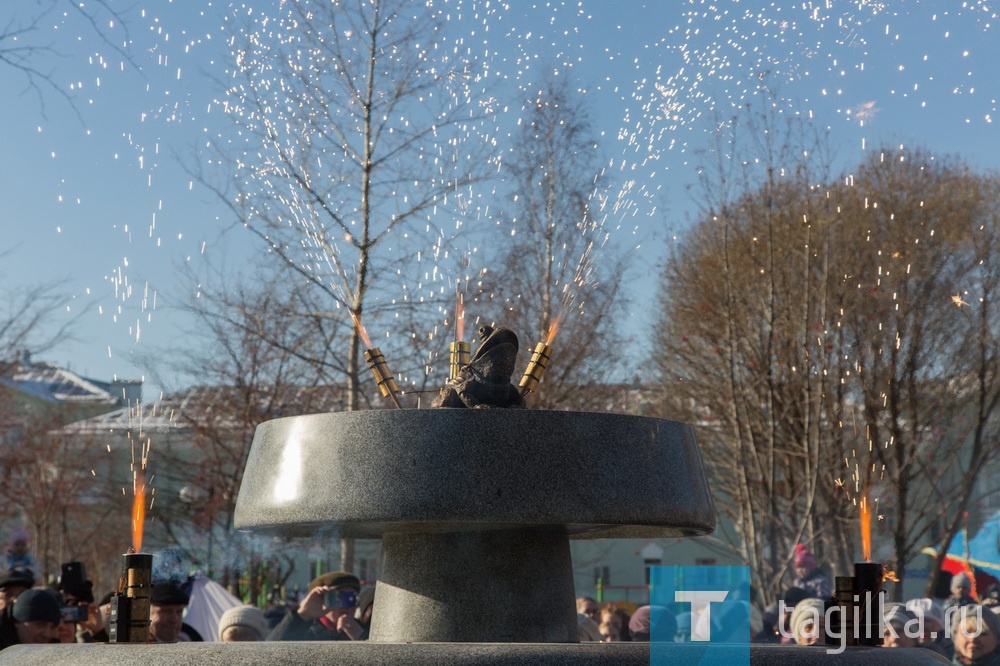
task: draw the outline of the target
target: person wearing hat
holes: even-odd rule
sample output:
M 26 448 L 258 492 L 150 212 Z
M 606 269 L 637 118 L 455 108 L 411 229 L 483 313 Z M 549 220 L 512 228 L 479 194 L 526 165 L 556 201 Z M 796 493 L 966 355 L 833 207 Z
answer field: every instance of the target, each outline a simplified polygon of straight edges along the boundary
M 918 616 L 899 603 L 888 607 L 884 610 L 882 627 L 883 647 L 892 648 L 910 648 L 917 647 L 919 640 L 919 632 L 916 631 L 916 627 L 919 622 Z
M 324 574 L 311 581 L 308 593 L 296 609 L 292 609 L 272 631 L 267 637 L 267 641 L 298 640 L 365 640 L 366 632 L 354 617 L 360 585 L 359 579 L 345 570 Z
M 802 588 L 792 587 L 786 590 L 778 607 L 779 613 L 778 618 L 777 631 L 779 639 L 778 642 L 784 645 L 795 645 L 796 643 L 791 623 L 791 618 L 795 608 L 801 602 L 809 597 L 810 593 Z
M 29 545 L 28 547 L 29 536 L 27 532 L 24 528 L 18 527 L 12 531 L 8 539 L 8 547 L 3 559 L 2 566 L 3 569 L 11 569 L 33 571 L 37 564 L 29 552 Z
M 369 586 L 361 590 L 357 599 L 357 606 L 354 617 L 359 623 L 365 631 L 365 639 L 367 639 L 367 635 L 370 631 L 373 609 L 373 605 L 375 593 L 375 586 Z
M 1000 666 L 1000 616 L 981 606 L 970 605 L 951 613 L 951 634 L 955 647 L 955 653 L 951 663 L 956 666 Z
M 950 608 L 976 604 L 975 600 L 971 595 L 971 581 L 968 575 L 963 572 L 959 572 L 952 577 L 950 585 L 951 594 L 945 601 L 943 608 L 946 614 Z
M 25 591 L 30 589 L 34 586 L 35 580 L 33 575 L 30 570 L 24 570 L 10 569 L 0 575 L 0 610 L 12 605 L 19 595 Z
M 5 608 L 0 614 L 0 649 L 19 644 L 48 643 L 58 642 L 56 633 L 61 621 L 60 603 L 55 595 L 44 589 L 31 589 L 22 593 L 12 605 Z
M 906 609 L 923 620 L 923 632 L 917 646 L 932 650 L 951 660 L 954 654 L 954 644 L 945 629 L 945 615 L 941 606 L 929 598 L 915 598 L 906 602 Z
M 792 586 L 806 590 L 813 597 L 823 599 L 830 597 L 833 592 L 832 582 L 828 576 L 819 568 L 816 556 L 803 544 L 796 544 L 793 564 L 796 576 Z
M 259 641 L 265 640 L 269 632 L 263 612 L 253 606 L 245 605 L 227 609 L 220 618 L 218 632 L 220 642 L 236 642 Z
M 183 622 L 183 616 L 190 599 L 188 595 L 176 584 L 172 582 L 161 582 L 153 585 L 150 591 L 150 641 L 163 643 L 186 642 L 200 642 L 204 640 L 196 630 Z
M 815 598 L 807 598 L 796 605 L 791 615 L 790 626 L 796 645 L 823 645 L 825 641 L 825 609 L 823 600 Z

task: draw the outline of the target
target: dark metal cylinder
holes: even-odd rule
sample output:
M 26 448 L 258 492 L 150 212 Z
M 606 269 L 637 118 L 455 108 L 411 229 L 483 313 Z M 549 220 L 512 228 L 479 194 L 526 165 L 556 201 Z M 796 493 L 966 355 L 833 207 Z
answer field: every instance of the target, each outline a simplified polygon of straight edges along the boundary
M 855 601 L 855 578 L 848 576 L 837 576 L 835 580 L 834 596 L 825 602 L 825 610 L 836 609 L 828 615 L 830 621 L 826 628 L 826 643 L 830 645 L 856 645 L 856 631 L 855 616 L 857 612 Z
M 883 641 L 881 630 L 882 626 L 882 607 L 881 598 L 882 592 L 883 568 L 881 563 L 867 562 L 855 563 L 855 593 L 860 613 L 860 623 L 857 629 L 857 641 L 858 645 L 873 646 L 882 645 Z
M 129 607 L 127 635 L 127 642 L 134 643 L 148 643 L 149 633 L 150 609 L 150 597 L 153 555 L 142 553 L 132 553 L 123 555 L 123 566 L 126 583 L 125 595 L 128 599 Z

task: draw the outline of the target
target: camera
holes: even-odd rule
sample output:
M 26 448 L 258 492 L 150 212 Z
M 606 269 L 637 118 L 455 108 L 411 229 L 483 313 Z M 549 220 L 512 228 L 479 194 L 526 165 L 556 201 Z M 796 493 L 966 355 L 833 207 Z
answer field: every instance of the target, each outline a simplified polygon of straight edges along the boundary
M 324 598 L 324 605 L 328 608 L 351 608 L 356 606 L 357 602 L 357 592 L 352 589 L 343 589 L 341 590 L 334 590 L 326 592 Z
M 62 620 L 65 622 L 74 623 L 78 623 L 86 621 L 88 616 L 88 607 L 85 605 L 81 606 L 65 606 L 60 609 Z
M 61 564 L 60 586 L 64 588 L 78 588 L 85 584 L 86 577 L 84 565 L 80 562 L 75 561 Z

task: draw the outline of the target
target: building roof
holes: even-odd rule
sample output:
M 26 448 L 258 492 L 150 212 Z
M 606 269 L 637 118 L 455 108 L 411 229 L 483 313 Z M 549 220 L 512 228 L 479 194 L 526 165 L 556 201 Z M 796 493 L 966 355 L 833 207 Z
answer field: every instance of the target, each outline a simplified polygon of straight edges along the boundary
M 120 400 L 96 382 L 82 377 L 51 362 L 42 362 L 15 366 L 8 376 L 0 376 L 0 383 L 13 389 L 50 403 L 62 403 L 108 405 L 118 404 Z
M 344 410 L 346 390 L 339 386 L 303 387 L 284 387 L 278 392 L 269 391 L 267 387 L 260 387 L 253 395 L 234 387 L 200 386 L 163 397 L 155 401 L 122 408 L 67 425 L 63 430 L 74 433 L 124 431 L 164 432 L 209 426 L 220 429 L 244 427 L 248 424 L 285 416 Z

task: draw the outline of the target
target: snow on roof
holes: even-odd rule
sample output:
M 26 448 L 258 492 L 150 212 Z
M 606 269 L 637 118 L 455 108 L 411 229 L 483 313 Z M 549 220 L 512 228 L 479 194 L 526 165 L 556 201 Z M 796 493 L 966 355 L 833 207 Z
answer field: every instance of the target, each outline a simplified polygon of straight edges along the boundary
M 18 366 L 10 377 L 0 377 L 0 382 L 14 389 L 49 402 L 95 404 L 115 404 L 119 402 L 115 396 L 91 381 L 49 362 Z
M 298 414 L 342 410 L 346 392 L 342 387 L 334 386 L 311 387 L 286 387 L 276 396 L 263 389 L 249 400 L 244 393 L 231 387 L 201 386 L 163 397 L 155 401 L 115 410 L 67 425 L 62 430 L 80 433 L 86 432 L 130 431 L 161 432 L 209 426 L 238 429 L 250 422 Z

